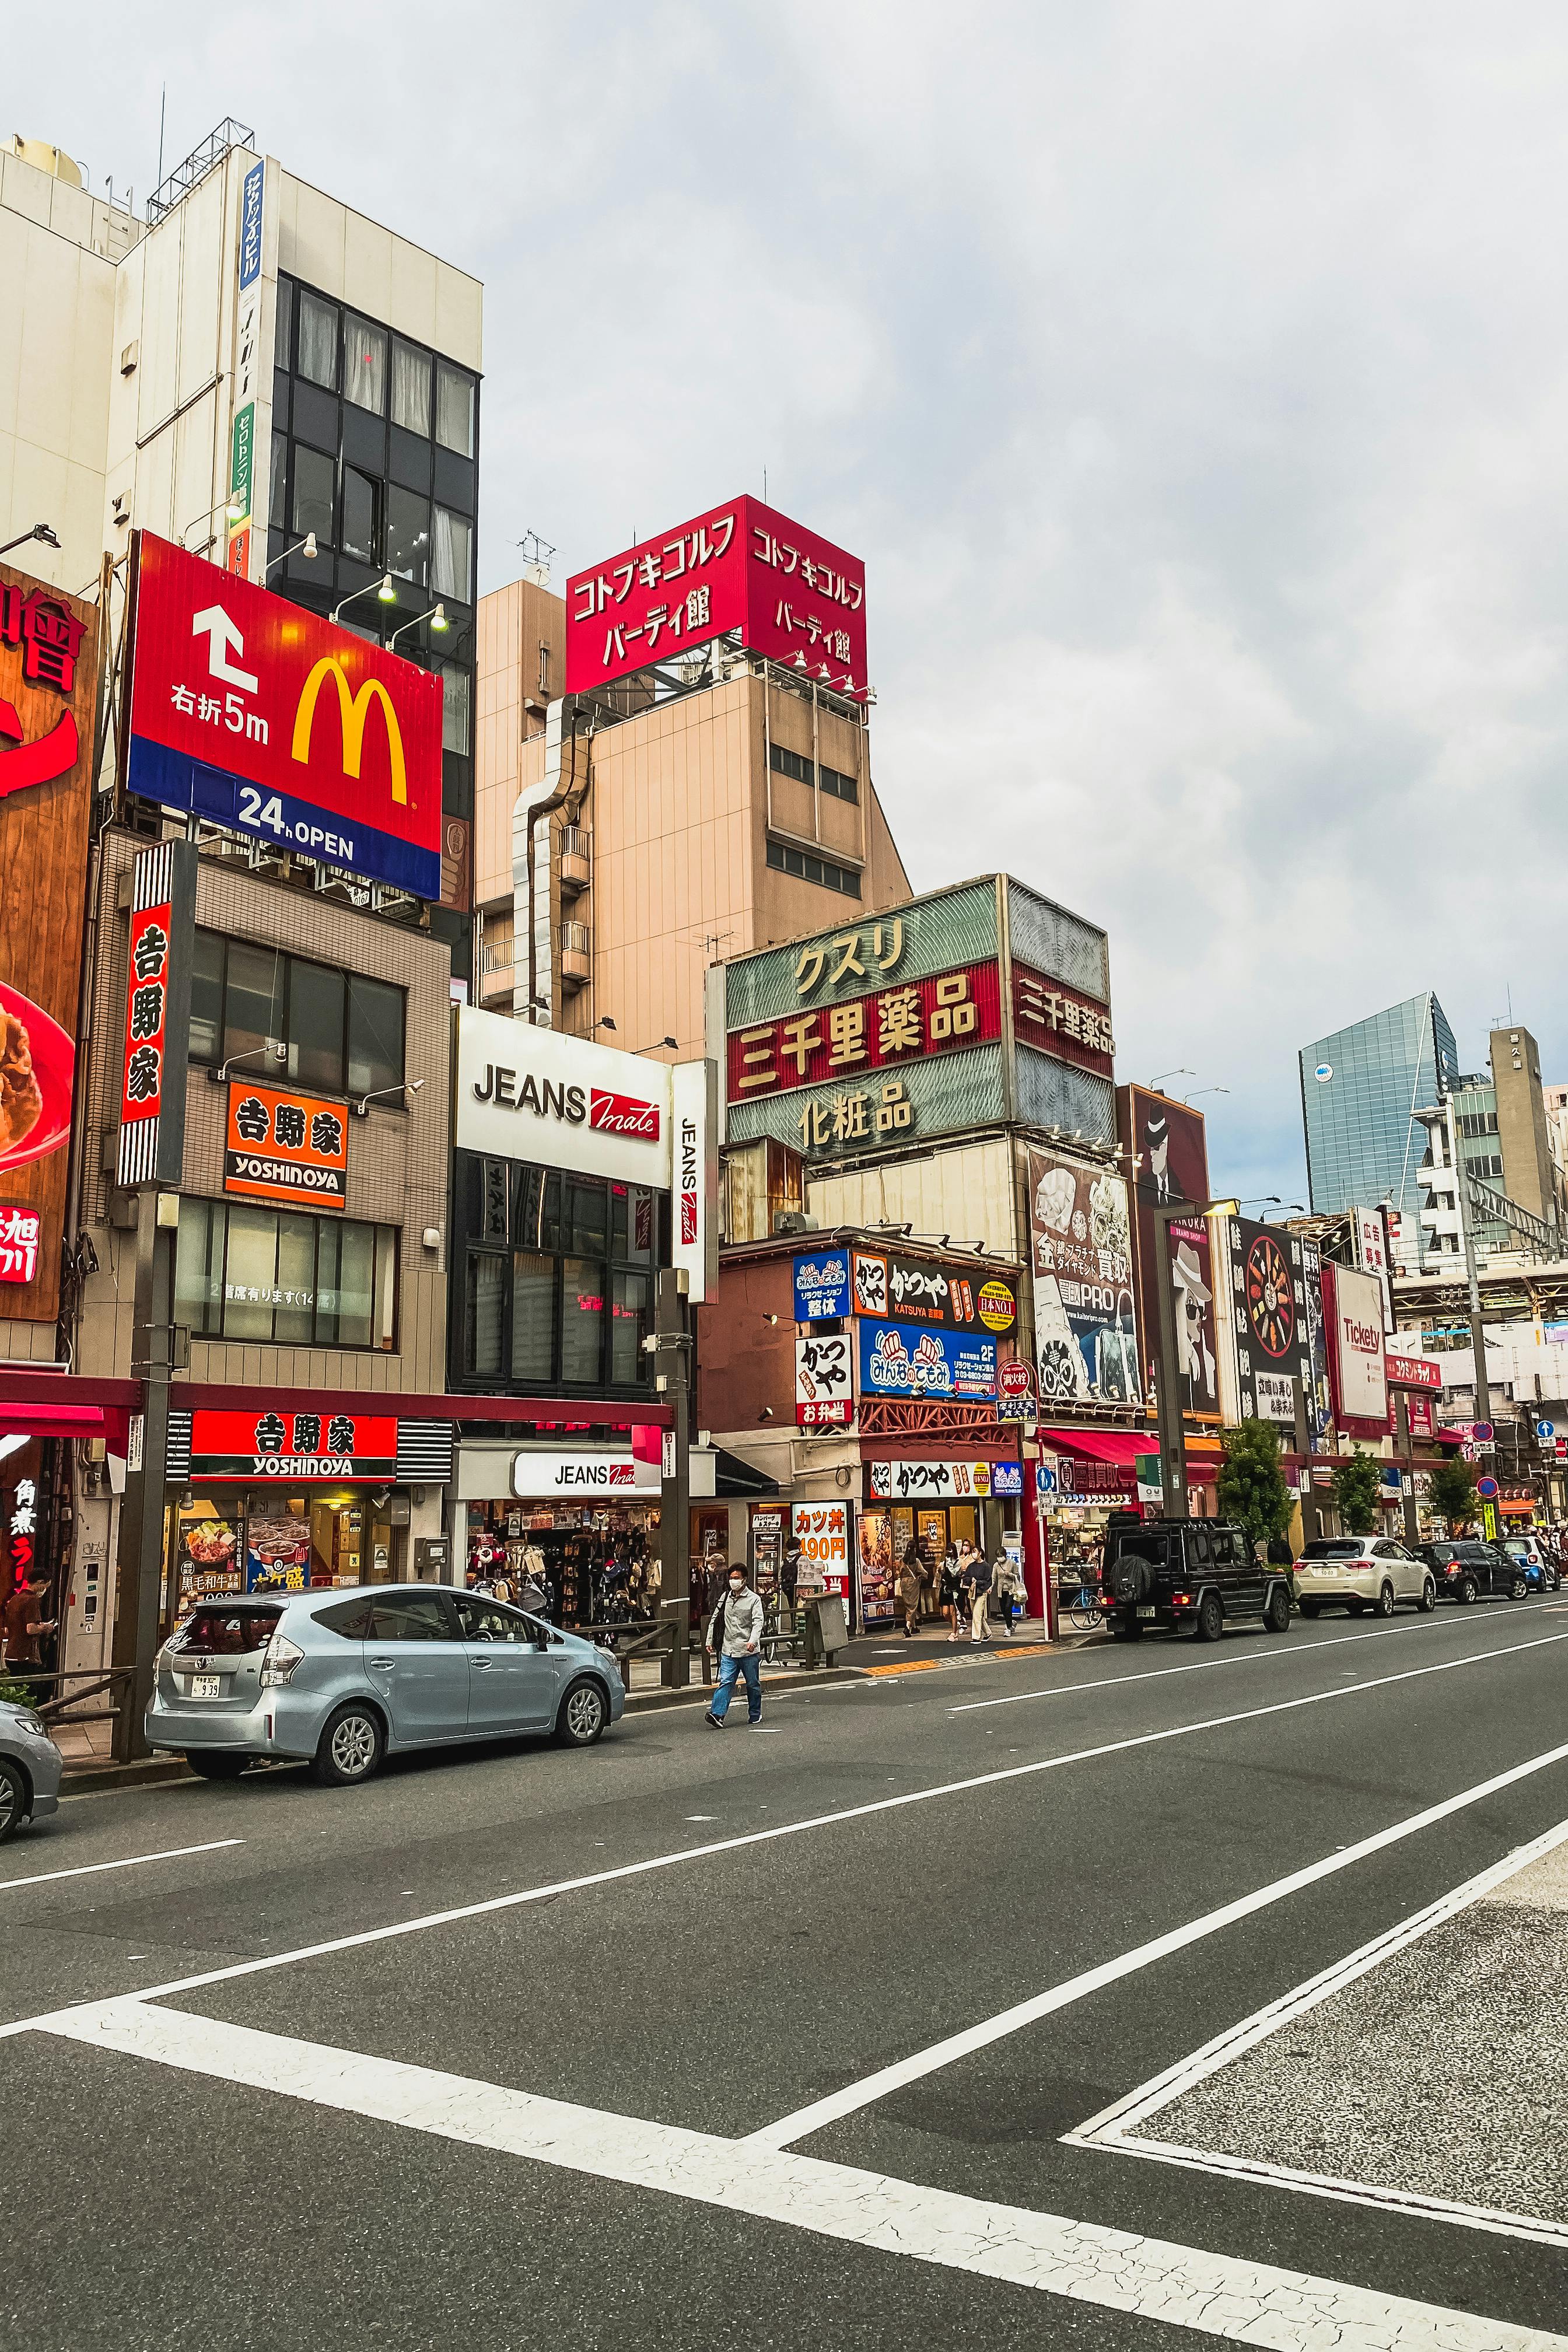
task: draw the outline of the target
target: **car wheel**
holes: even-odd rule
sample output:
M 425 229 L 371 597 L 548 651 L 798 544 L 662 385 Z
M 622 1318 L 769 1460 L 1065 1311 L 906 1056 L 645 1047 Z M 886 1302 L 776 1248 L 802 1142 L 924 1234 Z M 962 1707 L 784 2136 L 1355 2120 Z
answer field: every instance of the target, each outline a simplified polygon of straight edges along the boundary
M 196 1750 L 186 1752 L 185 1760 L 192 1770 L 202 1777 L 214 1780 L 230 1780 L 237 1779 L 245 1769 L 250 1759 L 247 1755 L 230 1750 Z
M 1385 1620 L 1394 1616 L 1395 1596 L 1393 1582 L 1386 1581 L 1381 1585 L 1375 1606 L 1377 1615 Z
M 553 1735 L 561 1745 L 584 1748 L 598 1741 L 609 1721 L 609 1704 L 601 1686 L 595 1681 L 585 1679 L 572 1685 L 563 1699 Z
M 1321 1602 L 1317 1598 L 1302 1598 L 1298 1604 L 1302 1617 L 1310 1619 L 1316 1619 L 1320 1613 Z
M 1435 1580 L 1431 1575 L 1427 1575 L 1424 1581 L 1418 1603 L 1419 1610 L 1424 1613 L 1429 1613 L 1436 1610 L 1436 1591 Z
M 26 1780 L 19 1769 L 7 1759 L 0 1759 L 0 1843 L 13 1834 L 30 1810 L 30 1798 Z
M 1470 1605 L 1476 1601 L 1479 1588 L 1475 1577 L 1468 1572 L 1459 1579 L 1457 1590 L 1457 1600 L 1460 1605 Z
M 1528 1581 L 1523 1573 L 1514 1575 L 1508 1589 L 1508 1596 L 1512 1601 L 1525 1598 L 1528 1591 Z
M 361 1702 L 348 1702 L 336 1708 L 325 1724 L 310 1769 L 313 1779 L 324 1785 L 354 1785 L 370 1778 L 379 1767 L 384 1751 L 384 1732 L 380 1720 L 372 1708 Z
M 1281 1580 L 1273 1586 L 1268 1595 L 1264 1613 L 1264 1622 L 1268 1631 L 1276 1633 L 1284 1633 L 1289 1630 L 1291 1612 L 1290 1595 L 1285 1584 Z
M 1194 1639 L 1207 1643 L 1216 1642 L 1222 1637 L 1224 1622 L 1223 1608 L 1218 1594 L 1211 1589 L 1202 1595 L 1197 1609 L 1194 1626 Z

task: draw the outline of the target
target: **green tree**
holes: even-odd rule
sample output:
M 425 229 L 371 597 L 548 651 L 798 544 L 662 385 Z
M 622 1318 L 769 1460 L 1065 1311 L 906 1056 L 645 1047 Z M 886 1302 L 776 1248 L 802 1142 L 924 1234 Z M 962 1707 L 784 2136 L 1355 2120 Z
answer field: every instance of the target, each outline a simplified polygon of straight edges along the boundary
M 1367 1455 L 1354 1454 L 1337 1461 L 1332 1475 L 1332 1488 L 1336 1508 L 1346 1533 L 1359 1537 L 1372 1534 L 1376 1528 L 1382 1483 L 1377 1462 Z
M 1436 1465 L 1429 1474 L 1429 1491 L 1432 1507 L 1443 1518 L 1450 1534 L 1459 1526 L 1472 1521 L 1477 1511 L 1476 1474 L 1473 1465 L 1460 1455 Z
M 1222 1432 L 1223 1460 L 1216 1488 L 1219 1516 L 1240 1523 L 1259 1546 L 1288 1533 L 1295 1503 L 1279 1465 L 1279 1436 L 1275 1423 L 1252 1418 Z

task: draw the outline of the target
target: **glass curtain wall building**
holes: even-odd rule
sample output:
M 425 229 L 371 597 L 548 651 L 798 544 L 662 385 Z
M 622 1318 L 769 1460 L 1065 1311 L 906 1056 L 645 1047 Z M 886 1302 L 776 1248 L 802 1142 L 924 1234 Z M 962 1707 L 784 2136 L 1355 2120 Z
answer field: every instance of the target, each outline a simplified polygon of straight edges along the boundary
M 1407 1231 L 1420 1231 L 1420 1212 L 1426 1201 L 1415 1177 L 1426 1150 L 1426 1133 L 1413 1113 L 1437 1101 L 1458 1079 L 1455 1034 L 1434 993 L 1428 991 L 1305 1045 L 1299 1055 L 1310 1209 L 1319 1213 L 1385 1203 L 1404 1213 Z

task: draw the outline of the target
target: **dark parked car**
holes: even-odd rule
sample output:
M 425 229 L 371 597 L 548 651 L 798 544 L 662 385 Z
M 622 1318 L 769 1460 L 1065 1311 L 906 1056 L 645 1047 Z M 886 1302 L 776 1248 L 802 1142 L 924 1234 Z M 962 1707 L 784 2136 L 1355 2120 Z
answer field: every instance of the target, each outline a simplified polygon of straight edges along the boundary
M 1271 1633 L 1289 1630 L 1292 1600 L 1286 1572 L 1260 1562 L 1247 1532 L 1237 1523 L 1163 1518 L 1109 1526 L 1101 1573 L 1101 1599 L 1112 1633 L 1119 1638 L 1135 1638 L 1145 1626 L 1189 1627 L 1198 1640 L 1218 1640 L 1226 1623 L 1259 1617 Z
M 1439 1595 L 1467 1605 L 1483 1595 L 1500 1595 L 1512 1600 L 1524 1598 L 1530 1587 L 1525 1568 L 1497 1545 L 1472 1538 L 1447 1538 L 1422 1545 L 1419 1551 L 1434 1572 Z

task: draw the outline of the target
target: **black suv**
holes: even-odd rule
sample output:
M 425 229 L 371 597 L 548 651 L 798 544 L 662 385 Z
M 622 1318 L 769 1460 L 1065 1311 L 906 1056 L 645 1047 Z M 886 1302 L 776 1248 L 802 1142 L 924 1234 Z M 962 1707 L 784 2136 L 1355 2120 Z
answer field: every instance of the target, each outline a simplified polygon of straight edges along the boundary
M 1228 1622 L 1260 1618 L 1270 1632 L 1286 1633 L 1291 1619 L 1291 1591 L 1287 1573 L 1260 1562 L 1251 1538 L 1240 1525 L 1228 1522 L 1159 1518 L 1109 1525 L 1101 1576 L 1101 1601 L 1114 1636 L 1134 1639 L 1146 1625 L 1190 1626 L 1197 1640 L 1216 1641 Z
M 1524 1598 L 1530 1587 L 1524 1565 L 1493 1544 L 1479 1539 L 1447 1538 L 1429 1542 L 1416 1549 L 1434 1572 L 1438 1595 L 1468 1605 L 1482 1594 L 1495 1594 L 1516 1600 Z

